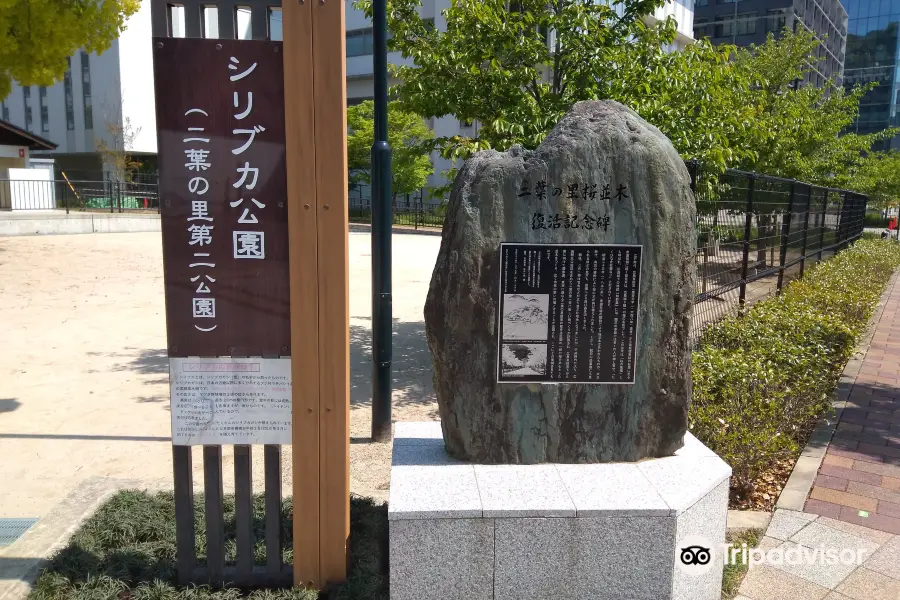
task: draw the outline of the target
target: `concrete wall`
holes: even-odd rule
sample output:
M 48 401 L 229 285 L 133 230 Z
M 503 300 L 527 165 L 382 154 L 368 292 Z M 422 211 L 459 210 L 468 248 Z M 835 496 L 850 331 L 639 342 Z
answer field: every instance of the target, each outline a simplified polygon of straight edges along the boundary
M 29 215 L 23 213 L 15 214 L 0 214 L 0 236 L 70 234 L 93 233 L 144 232 L 161 231 L 159 215 L 139 215 L 88 213 L 58 213 L 42 212 Z

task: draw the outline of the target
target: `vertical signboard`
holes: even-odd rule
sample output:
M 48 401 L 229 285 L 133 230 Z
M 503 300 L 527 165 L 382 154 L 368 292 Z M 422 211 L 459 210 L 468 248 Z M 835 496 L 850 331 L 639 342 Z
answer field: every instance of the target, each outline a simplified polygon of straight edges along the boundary
M 636 345 L 638 329 L 641 258 L 642 246 L 611 244 L 529 244 L 503 243 L 500 249 L 501 271 L 498 330 L 498 382 L 590 383 L 612 383 L 627 384 L 634 382 Z
M 290 312 L 282 55 L 280 42 L 169 38 L 154 42 L 159 162 L 165 293 L 174 444 L 285 444 L 291 441 L 290 378 L 289 360 L 276 357 L 290 355 Z M 235 357 L 260 357 L 249 364 Z M 177 360 L 186 357 L 205 357 L 209 360 Z
M 168 38 L 154 42 L 157 119 L 159 134 L 160 208 L 162 224 L 168 347 L 170 357 L 207 356 L 281 356 L 290 354 L 290 323 L 283 80 L 281 43 L 271 41 Z

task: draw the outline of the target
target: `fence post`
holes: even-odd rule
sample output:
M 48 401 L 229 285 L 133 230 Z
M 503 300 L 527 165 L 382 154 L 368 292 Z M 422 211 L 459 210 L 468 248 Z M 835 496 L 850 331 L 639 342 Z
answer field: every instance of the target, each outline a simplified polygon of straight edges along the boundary
M 748 177 L 748 192 L 746 210 L 743 250 L 741 279 L 739 295 L 739 301 L 741 308 L 745 304 L 747 279 L 748 273 L 748 264 L 753 213 L 753 199 L 755 183 L 755 175 L 751 173 Z
M 802 244 L 799 277 L 801 280 L 804 274 L 807 248 L 809 225 L 809 218 L 812 207 L 812 186 L 807 185 L 808 190 L 807 197 L 807 202 L 803 227 L 803 239 Z
M 777 292 L 781 291 L 783 285 L 783 281 L 788 243 L 788 238 L 790 234 L 790 229 L 795 195 L 796 181 L 791 182 L 786 218 L 782 221 L 781 243 L 779 265 L 779 271 L 777 283 Z
M 830 189 L 825 187 L 823 195 L 822 220 L 820 226 L 820 236 L 817 262 L 821 262 L 823 257 L 824 238 L 828 204 L 828 200 Z
M 110 212 L 111 214 L 115 212 L 115 205 L 113 187 L 112 181 L 107 173 L 106 185 L 105 186 L 106 192 L 106 196 L 108 197 L 110 208 Z
M 63 196 L 64 200 L 64 204 L 67 216 L 69 213 L 69 207 L 68 190 L 66 186 L 62 185 Z

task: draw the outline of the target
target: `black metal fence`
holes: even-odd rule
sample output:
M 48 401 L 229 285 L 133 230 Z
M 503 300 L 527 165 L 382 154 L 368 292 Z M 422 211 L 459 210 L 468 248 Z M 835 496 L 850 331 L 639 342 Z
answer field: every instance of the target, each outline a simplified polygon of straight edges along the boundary
M 411 194 L 401 194 L 396 196 L 393 201 L 393 225 L 412 227 L 413 229 L 442 228 L 445 214 L 444 207 L 439 201 L 429 200 L 427 191 L 419 190 Z M 370 187 L 366 185 L 351 186 L 349 193 L 349 219 L 351 223 L 371 223 L 372 208 Z
M 789 281 L 801 277 L 810 266 L 832 255 L 860 237 L 863 233 L 867 196 L 855 192 L 812 185 L 802 182 L 735 170 L 717 174 L 706 171 L 696 163 L 688 162 L 697 205 L 697 291 L 691 329 L 692 341 L 696 341 L 706 326 L 728 315 L 737 313 L 741 307 L 777 293 Z
M 122 181 L 108 179 L 86 180 L 64 178 L 49 180 L 22 180 L 0 179 L 0 209 L 25 210 L 65 210 L 67 214 L 71 211 L 84 211 L 120 213 L 127 212 L 159 212 L 158 186 L 156 182 Z

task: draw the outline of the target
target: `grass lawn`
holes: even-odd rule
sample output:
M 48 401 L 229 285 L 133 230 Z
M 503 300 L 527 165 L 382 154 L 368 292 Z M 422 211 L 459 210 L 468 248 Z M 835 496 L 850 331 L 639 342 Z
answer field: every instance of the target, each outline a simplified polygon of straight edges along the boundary
M 171 492 L 154 494 L 136 491 L 122 491 L 107 502 L 74 534 L 68 545 L 57 554 L 39 577 L 28 600 L 234 600 L 244 597 L 260 600 L 315 600 L 318 593 L 300 589 L 243 590 L 232 588 L 216 590 L 205 587 L 176 587 L 175 582 L 176 535 L 174 499 Z M 350 569 L 347 582 L 331 596 L 337 600 L 387 600 L 387 506 L 365 498 L 352 497 L 351 502 Z M 263 529 L 264 501 L 262 495 L 254 498 L 255 559 L 258 564 L 265 564 Z M 282 503 L 282 522 L 283 558 L 286 563 L 292 562 L 292 506 L 289 498 Z M 226 562 L 235 560 L 234 496 L 225 496 Z M 206 551 L 203 497 L 198 495 L 195 499 L 195 524 L 198 559 L 203 562 Z

